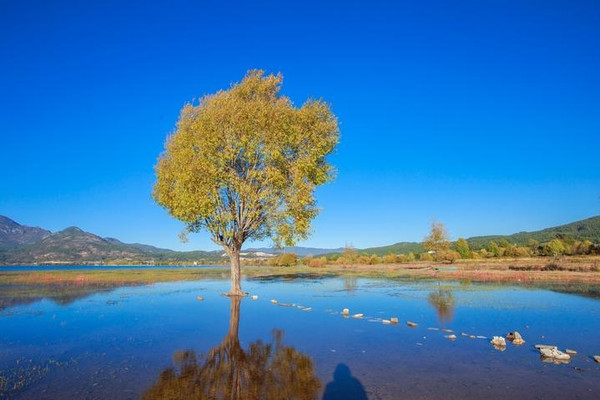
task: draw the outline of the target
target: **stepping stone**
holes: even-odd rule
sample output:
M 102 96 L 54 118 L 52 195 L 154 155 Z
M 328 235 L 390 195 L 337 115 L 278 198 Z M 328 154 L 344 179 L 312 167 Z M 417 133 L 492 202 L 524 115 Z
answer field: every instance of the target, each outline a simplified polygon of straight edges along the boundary
M 364 314 L 360 313 L 356 314 L 355 314 L 351 317 L 356 318 L 362 318 Z
M 416 327 L 419 325 L 416 323 L 411 321 L 407 321 L 407 325 L 410 327 Z
M 570 355 L 577 355 L 577 351 L 572 349 L 566 349 L 565 352 Z
M 567 361 L 571 359 L 570 355 L 558 350 L 559 349 L 553 348 L 540 348 L 540 353 L 543 358 L 548 358 L 560 361 Z

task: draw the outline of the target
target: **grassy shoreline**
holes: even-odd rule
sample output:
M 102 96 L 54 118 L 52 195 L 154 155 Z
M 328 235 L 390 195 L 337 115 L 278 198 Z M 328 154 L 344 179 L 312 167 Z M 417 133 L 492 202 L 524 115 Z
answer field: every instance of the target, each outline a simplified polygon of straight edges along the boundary
M 417 262 L 405 264 L 353 265 L 330 265 L 320 268 L 311 268 L 304 266 L 283 267 L 265 266 L 243 266 L 242 271 L 243 278 L 292 278 L 300 276 L 321 277 L 331 276 L 377 278 L 437 280 L 446 281 L 460 281 L 513 283 L 580 283 L 600 285 L 600 257 L 582 257 L 584 258 L 565 260 L 555 264 L 549 263 L 548 259 L 533 258 L 502 260 L 464 260 L 451 265 L 431 262 Z M 96 284 L 100 283 L 135 284 L 189 280 L 214 279 L 228 279 L 230 270 L 221 266 L 201 269 L 169 266 L 164 268 L 143 269 L 139 268 L 109 270 L 102 267 L 92 267 L 88 270 L 52 270 L 50 265 L 47 269 L 36 271 L 3 271 L 0 266 L 0 284 L 54 283 L 59 284 Z

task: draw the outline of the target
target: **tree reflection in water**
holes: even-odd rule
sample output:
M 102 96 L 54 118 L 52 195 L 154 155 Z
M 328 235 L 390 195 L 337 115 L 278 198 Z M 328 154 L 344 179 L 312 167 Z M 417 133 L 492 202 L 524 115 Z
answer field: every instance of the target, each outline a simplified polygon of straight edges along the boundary
M 343 278 L 344 290 L 346 291 L 350 294 L 354 294 L 357 288 L 357 278 L 353 277 L 345 277 Z
M 442 289 L 438 282 L 438 290 L 430 293 L 428 297 L 428 301 L 436 310 L 440 323 L 444 324 L 447 322 L 451 322 L 453 318 L 455 305 L 455 299 L 452 291 L 446 289 Z
M 231 299 L 231 309 L 229 329 L 228 333 L 220 345 L 212 349 L 204 356 L 197 356 L 194 351 L 177 351 L 173 356 L 176 366 L 163 371 L 154 385 L 142 397 L 147 400 L 162 399 L 210 399 L 235 400 L 239 399 L 258 400 L 268 400 L 289 399 L 302 400 L 315 399 L 319 391 L 321 384 L 315 374 L 312 358 L 291 347 L 282 344 L 283 332 L 278 330 L 273 331 L 273 343 L 264 343 L 260 340 L 251 343 L 246 351 L 242 348 L 239 341 L 240 297 L 235 295 Z

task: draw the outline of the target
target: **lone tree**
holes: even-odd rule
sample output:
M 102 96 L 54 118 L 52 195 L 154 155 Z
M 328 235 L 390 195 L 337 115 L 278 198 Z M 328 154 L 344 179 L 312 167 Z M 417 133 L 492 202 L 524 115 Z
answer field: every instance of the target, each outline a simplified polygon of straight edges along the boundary
M 433 251 L 437 253 L 441 251 L 448 250 L 451 244 L 444 224 L 443 223 L 439 223 L 435 222 L 432 222 L 429 235 L 424 238 L 423 242 L 423 246 L 426 250 Z
M 248 72 L 241 82 L 234 84 L 230 88 L 202 98 L 197 105 L 188 104 L 183 107 L 175 131 L 169 138 L 155 168 L 157 177 L 153 193 L 154 199 L 172 215 L 185 223 L 187 232 L 197 232 L 206 229 L 215 243 L 223 247 L 231 261 L 231 288 L 229 294 L 235 296 L 244 295 L 240 283 L 240 252 L 245 240 L 272 238 L 275 246 L 292 245 L 298 240 L 305 239 L 310 232 L 310 222 L 318 213 L 314 196 L 315 187 L 332 180 L 333 168 L 326 162 L 326 156 L 333 151 L 339 139 L 337 119 L 326 102 L 319 100 L 309 100 L 297 109 L 289 98 L 279 94 L 282 81 L 282 75 L 264 75 L 263 71 L 253 70 Z

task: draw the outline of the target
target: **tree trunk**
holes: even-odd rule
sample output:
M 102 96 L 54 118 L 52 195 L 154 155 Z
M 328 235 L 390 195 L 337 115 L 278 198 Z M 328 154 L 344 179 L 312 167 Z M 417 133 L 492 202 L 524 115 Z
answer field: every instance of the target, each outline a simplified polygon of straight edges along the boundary
M 230 296 L 244 296 L 247 294 L 241 290 L 241 279 L 240 256 L 240 249 L 233 249 L 228 251 L 230 257 L 231 265 L 231 271 L 230 276 L 231 288 L 228 294 Z

